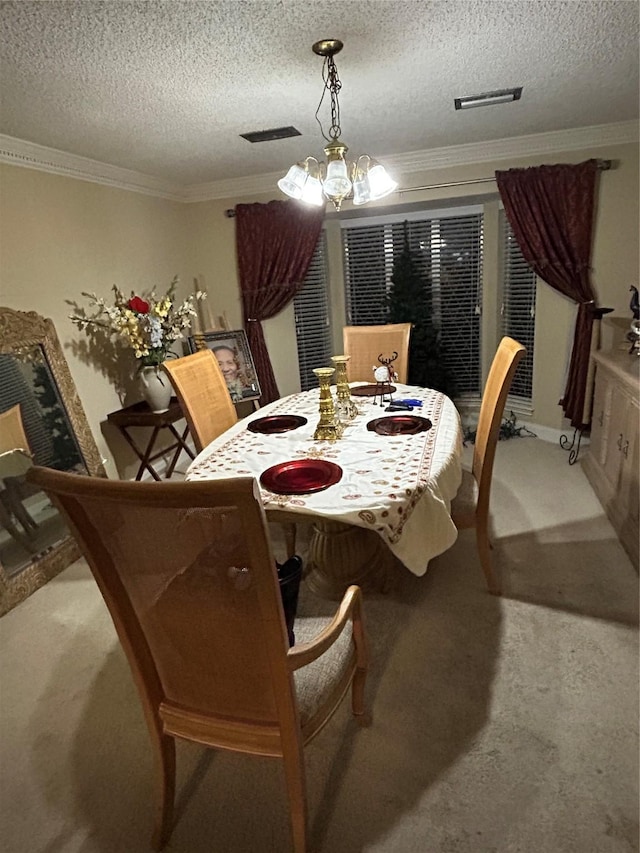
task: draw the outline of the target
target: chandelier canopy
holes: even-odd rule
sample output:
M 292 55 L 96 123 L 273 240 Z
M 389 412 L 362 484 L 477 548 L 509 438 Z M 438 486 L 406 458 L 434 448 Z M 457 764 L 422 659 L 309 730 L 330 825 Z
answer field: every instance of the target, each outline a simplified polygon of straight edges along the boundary
M 339 78 L 334 56 L 342 49 L 343 43 L 336 39 L 325 39 L 315 43 L 312 48 L 316 54 L 324 57 L 323 74 L 324 87 L 315 115 L 322 134 L 327 143 L 324 149 L 326 163 L 310 156 L 292 166 L 284 177 L 278 181 L 278 187 L 288 196 L 316 206 L 322 206 L 328 198 L 333 204 L 338 212 L 345 198 L 351 198 L 354 205 L 361 205 L 384 197 L 394 191 L 398 185 L 388 174 L 383 166 L 367 154 L 362 154 L 354 161 L 346 161 L 347 145 L 341 141 L 339 94 L 342 84 Z M 330 94 L 331 123 L 328 137 L 325 133 L 318 115 L 327 90 Z

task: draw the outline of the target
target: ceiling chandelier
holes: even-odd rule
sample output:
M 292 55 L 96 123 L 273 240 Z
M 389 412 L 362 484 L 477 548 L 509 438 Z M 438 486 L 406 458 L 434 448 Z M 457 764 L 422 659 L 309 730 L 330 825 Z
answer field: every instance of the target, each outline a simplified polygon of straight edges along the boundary
M 278 187 L 288 196 L 316 206 L 322 206 L 328 198 L 339 212 L 344 198 L 351 198 L 354 205 L 360 205 L 383 198 L 393 192 L 399 186 L 388 174 L 383 166 L 367 154 L 360 155 L 356 161 L 346 161 L 345 156 L 349 147 L 341 141 L 340 110 L 338 97 L 342 84 L 339 78 L 334 57 L 343 47 L 343 43 L 336 39 L 325 39 L 313 44 L 312 49 L 316 54 L 324 57 L 323 74 L 324 88 L 315 116 L 327 144 L 324 148 L 326 164 L 311 156 L 291 167 L 285 176 L 278 181 Z M 325 133 L 318 115 L 327 90 L 330 94 L 331 123 L 328 137 Z

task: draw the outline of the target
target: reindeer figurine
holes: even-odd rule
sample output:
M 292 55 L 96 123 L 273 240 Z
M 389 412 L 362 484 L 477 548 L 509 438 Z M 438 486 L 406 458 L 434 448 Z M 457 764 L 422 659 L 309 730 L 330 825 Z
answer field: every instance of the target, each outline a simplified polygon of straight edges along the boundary
M 392 402 L 392 388 L 391 383 L 397 380 L 398 375 L 391 364 L 398 358 L 398 353 L 394 351 L 390 358 L 384 358 L 382 352 L 378 357 L 379 366 L 373 366 L 374 377 L 376 381 L 376 386 L 373 403 L 376 403 L 377 394 L 380 394 L 380 400 L 379 405 L 382 406 L 387 402 Z M 389 397 L 388 401 L 383 400 L 386 393 Z

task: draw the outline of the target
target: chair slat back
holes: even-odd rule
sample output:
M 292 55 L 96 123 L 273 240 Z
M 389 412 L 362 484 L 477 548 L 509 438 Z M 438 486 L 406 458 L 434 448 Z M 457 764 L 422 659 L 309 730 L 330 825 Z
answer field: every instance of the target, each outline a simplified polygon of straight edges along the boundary
M 507 398 L 515 371 L 526 350 L 524 346 L 510 337 L 503 337 L 499 344 L 488 375 L 482 398 L 474 449 L 472 471 L 478 483 L 478 512 L 488 511 L 492 473 L 500 427 Z
M 237 421 L 237 414 L 215 356 L 210 350 L 206 349 L 175 360 L 165 362 L 163 366 L 168 375 L 189 426 L 198 453 Z
M 295 719 L 293 683 L 287 665 L 288 642 L 276 570 L 256 481 L 252 478 L 189 483 L 151 483 L 119 482 L 62 473 L 35 467 L 29 476 L 57 501 L 90 565 L 112 617 L 147 707 L 157 715 L 159 706 L 220 721 L 229 729 L 235 725 L 279 728 L 281 718 Z
M 409 347 L 411 323 L 364 326 L 343 326 L 343 340 L 344 354 L 351 356 L 347 366 L 347 373 L 350 381 L 374 382 L 373 367 L 379 366 L 378 355 L 389 359 L 395 351 L 399 355 L 392 365 L 398 375 L 398 381 L 406 384 L 408 380 Z

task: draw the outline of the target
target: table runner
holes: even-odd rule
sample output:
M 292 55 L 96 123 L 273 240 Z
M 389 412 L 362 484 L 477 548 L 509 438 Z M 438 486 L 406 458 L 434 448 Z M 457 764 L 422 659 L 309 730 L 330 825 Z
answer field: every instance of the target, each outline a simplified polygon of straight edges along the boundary
M 277 495 L 261 487 L 261 495 L 266 509 L 301 513 L 359 526 L 375 531 L 408 569 L 418 576 L 424 574 L 430 559 L 448 549 L 456 541 L 457 531 L 449 515 L 450 503 L 461 483 L 462 429 L 458 412 L 449 397 L 433 390 L 398 384 L 395 399 L 409 397 L 423 400 L 423 406 L 412 413 L 432 420 L 432 428 L 426 432 L 403 436 L 382 436 L 366 429 L 369 420 L 389 415 L 370 398 L 353 397 L 360 413 L 345 429 L 343 437 L 337 441 L 314 441 L 313 436 L 319 417 L 319 390 L 315 389 L 281 398 L 240 421 L 202 451 L 188 469 L 186 480 L 202 480 L 240 476 L 254 476 L 259 480 L 261 472 L 278 463 L 304 458 L 323 459 L 339 464 L 344 473 L 340 482 L 323 491 L 305 495 Z M 262 417 L 283 414 L 300 415 L 307 418 L 307 424 L 289 432 L 267 435 L 247 431 L 247 423 Z

